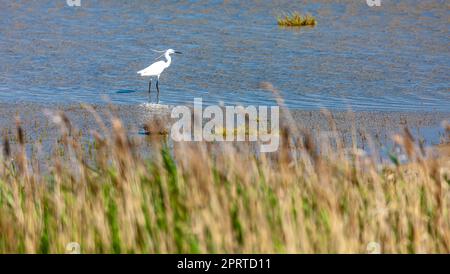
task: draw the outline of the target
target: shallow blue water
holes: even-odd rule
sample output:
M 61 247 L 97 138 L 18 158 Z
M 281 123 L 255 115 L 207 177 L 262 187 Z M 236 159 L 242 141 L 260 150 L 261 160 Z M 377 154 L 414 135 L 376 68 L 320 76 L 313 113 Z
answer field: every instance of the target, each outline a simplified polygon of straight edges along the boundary
M 268 81 L 280 90 L 289 107 L 296 109 L 313 109 L 318 108 L 368 110 L 432 110 L 450 111 L 449 3 L 445 0 L 425 1 L 383 1 L 380 8 L 368 8 L 365 0 L 343 1 L 146 1 L 109 1 L 81 0 L 82 7 L 68 7 L 65 0 L 39 1 L 0 1 L 0 102 L 30 101 L 48 104 L 85 102 L 102 104 L 107 96 L 113 103 L 136 104 L 147 102 L 148 81 L 138 76 L 136 72 L 152 63 L 158 55 L 150 50 L 172 48 L 182 51 L 184 55 L 174 56 L 172 66 L 160 77 L 161 102 L 171 104 L 192 103 L 194 97 L 202 97 L 204 102 L 211 104 L 222 102 L 226 104 L 274 104 L 272 94 L 260 88 L 260 82 Z M 293 10 L 316 15 L 319 24 L 313 28 L 279 28 L 276 23 L 276 15 Z

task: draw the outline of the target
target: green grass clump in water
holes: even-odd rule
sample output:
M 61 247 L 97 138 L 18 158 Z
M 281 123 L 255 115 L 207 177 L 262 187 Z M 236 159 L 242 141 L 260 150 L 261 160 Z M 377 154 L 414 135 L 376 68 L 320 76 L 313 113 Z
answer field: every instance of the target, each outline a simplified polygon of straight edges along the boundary
M 316 19 L 311 15 L 307 14 L 306 16 L 302 16 L 301 14 L 297 12 L 293 12 L 293 13 L 286 14 L 277 18 L 277 22 L 279 26 L 295 27 L 298 26 L 315 26 L 317 23 Z

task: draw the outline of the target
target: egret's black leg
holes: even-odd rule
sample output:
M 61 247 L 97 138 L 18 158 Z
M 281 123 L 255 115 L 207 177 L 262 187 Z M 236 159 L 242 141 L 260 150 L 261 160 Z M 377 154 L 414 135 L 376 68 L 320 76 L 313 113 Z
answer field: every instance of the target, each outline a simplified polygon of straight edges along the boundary
M 151 80 L 149 80 L 149 86 L 148 91 L 150 95 L 151 92 Z
M 157 95 L 157 103 L 159 103 L 159 80 L 156 81 Z

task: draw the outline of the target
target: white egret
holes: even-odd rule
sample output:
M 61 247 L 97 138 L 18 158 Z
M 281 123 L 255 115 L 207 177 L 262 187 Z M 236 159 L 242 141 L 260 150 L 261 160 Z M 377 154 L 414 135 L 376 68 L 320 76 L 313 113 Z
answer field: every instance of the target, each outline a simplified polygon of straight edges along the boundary
M 174 49 L 169 49 L 165 51 L 159 51 L 153 50 L 153 51 L 161 53 L 165 53 L 164 54 L 155 59 L 157 59 L 163 56 L 166 58 L 166 61 L 159 61 L 152 64 L 146 68 L 137 72 L 139 74 L 144 77 L 153 77 L 156 76 L 157 78 L 156 82 L 157 96 L 157 101 L 159 104 L 159 79 L 161 74 L 164 70 L 170 66 L 171 62 L 171 58 L 170 54 L 181 54 L 181 52 L 173 50 Z M 150 97 L 151 89 L 151 78 L 150 79 L 149 84 L 149 88 L 148 92 Z

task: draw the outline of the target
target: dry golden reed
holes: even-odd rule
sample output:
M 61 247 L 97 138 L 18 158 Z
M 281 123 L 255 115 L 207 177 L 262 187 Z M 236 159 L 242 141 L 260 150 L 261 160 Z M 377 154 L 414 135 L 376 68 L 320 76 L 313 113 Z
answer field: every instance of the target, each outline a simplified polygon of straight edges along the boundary
M 119 119 L 112 117 L 110 129 L 101 123 L 102 132 L 93 132 L 89 152 L 76 135 L 74 127 L 64 114 L 57 114 L 60 118 L 61 136 L 46 164 L 48 171 L 41 171 L 27 155 L 25 147 L 26 134 L 18 121 L 17 126 L 17 142 L 12 142 L 5 134 L 0 162 L 0 253 L 64 253 L 66 245 L 71 242 L 80 243 L 82 253 L 352 253 L 365 253 L 369 243 L 377 242 L 384 253 L 450 253 L 450 216 L 449 211 L 450 193 L 449 158 L 420 154 L 416 144 L 408 131 L 394 139 L 406 152 L 409 162 L 403 163 L 391 154 L 393 164 L 380 164 L 373 156 L 362 152 L 354 145 L 349 149 L 336 142 L 319 143 L 313 133 L 284 122 L 282 126 L 282 144 L 277 153 L 257 154 L 248 143 L 172 143 L 162 136 L 157 140 L 148 138 L 152 149 L 149 154 L 139 153 L 139 145 L 127 133 Z M 332 130 L 336 131 L 332 116 L 328 113 Z M 276 94 L 276 90 L 268 86 Z

